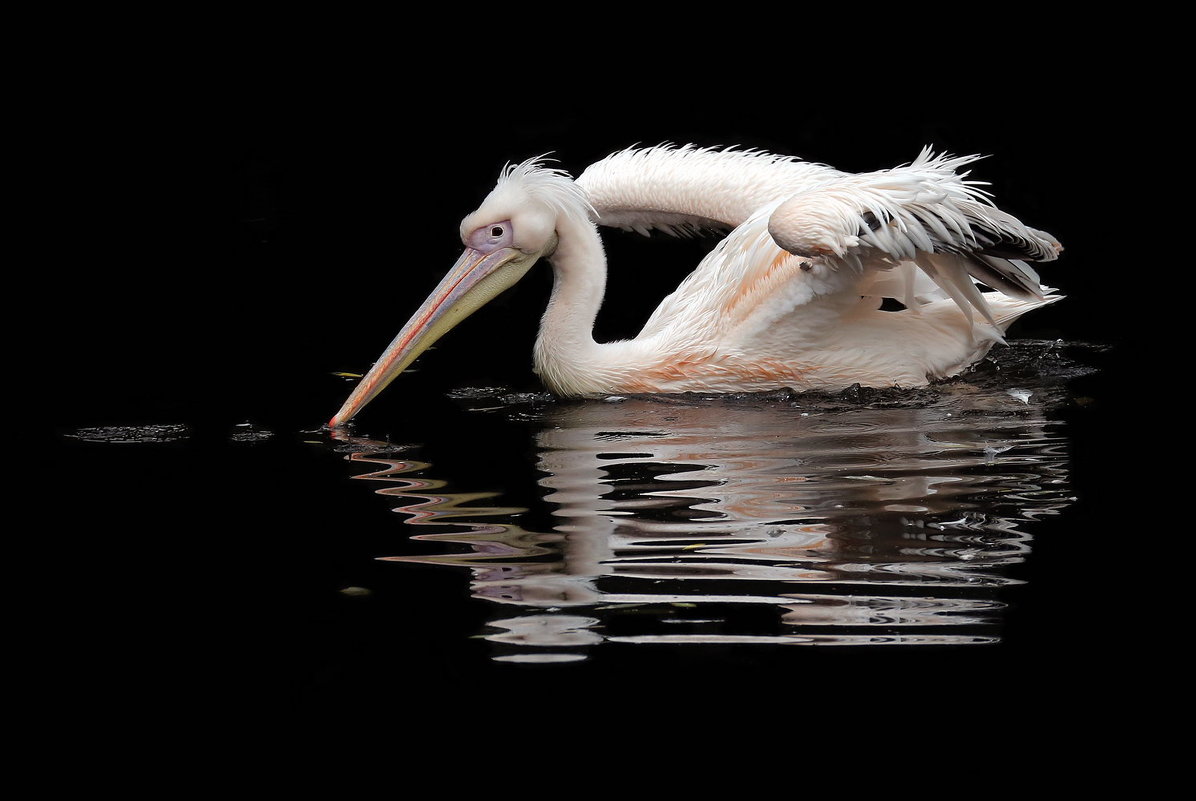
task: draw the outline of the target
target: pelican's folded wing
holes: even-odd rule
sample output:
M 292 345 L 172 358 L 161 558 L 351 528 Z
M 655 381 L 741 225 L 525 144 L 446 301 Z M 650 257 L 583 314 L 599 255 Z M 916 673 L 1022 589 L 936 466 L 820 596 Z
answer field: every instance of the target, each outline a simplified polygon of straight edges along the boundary
M 852 175 L 842 173 L 793 194 L 776 208 L 769 222 L 769 232 L 780 247 L 798 256 L 819 259 L 858 270 L 914 264 L 970 315 L 973 306 L 992 323 L 990 311 L 972 279 L 1013 297 L 1027 299 L 1044 297 L 1039 277 L 1027 262 L 1054 260 L 1062 248 L 1052 236 L 1024 225 L 1020 220 L 994 206 L 986 194 L 957 169 L 976 160 L 977 156 L 947 157 L 925 150 L 909 165 L 889 170 Z

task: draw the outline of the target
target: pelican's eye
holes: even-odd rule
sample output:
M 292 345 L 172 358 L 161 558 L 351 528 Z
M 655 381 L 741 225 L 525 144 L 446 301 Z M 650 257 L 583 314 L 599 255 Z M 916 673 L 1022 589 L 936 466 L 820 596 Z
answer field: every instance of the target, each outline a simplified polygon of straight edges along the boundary
M 484 225 L 474 230 L 465 244 L 474 249 L 484 253 L 490 253 L 502 247 L 514 247 L 514 234 L 512 225 L 509 219 Z

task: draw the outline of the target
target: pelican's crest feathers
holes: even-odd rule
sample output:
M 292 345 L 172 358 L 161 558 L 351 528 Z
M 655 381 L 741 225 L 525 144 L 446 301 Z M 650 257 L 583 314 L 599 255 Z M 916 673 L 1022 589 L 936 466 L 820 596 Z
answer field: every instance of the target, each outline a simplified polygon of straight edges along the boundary
M 562 169 L 547 166 L 548 153 L 517 163 L 507 163 L 502 170 L 492 195 L 501 195 L 521 193 L 548 207 L 558 214 L 568 216 L 578 220 L 588 220 L 596 214 L 584 190 L 577 185 L 570 174 Z

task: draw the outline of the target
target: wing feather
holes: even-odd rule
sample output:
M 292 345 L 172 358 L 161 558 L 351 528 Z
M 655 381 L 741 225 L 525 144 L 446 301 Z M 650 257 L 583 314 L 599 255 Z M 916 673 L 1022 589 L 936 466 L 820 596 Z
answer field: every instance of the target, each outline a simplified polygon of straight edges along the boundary
M 1015 298 L 1044 298 L 1038 275 L 1026 262 L 1054 260 L 1062 248 L 1053 236 L 1028 226 L 992 204 L 989 194 L 958 170 L 980 157 L 935 155 L 926 148 L 912 164 L 892 169 L 855 175 L 841 174 L 798 192 L 778 205 L 769 222 L 769 231 L 780 247 L 794 254 L 858 269 L 860 264 L 884 270 L 912 261 L 971 317 L 973 308 L 992 323 L 992 313 L 972 279 Z
M 589 167 L 577 180 L 591 201 L 597 223 L 650 234 L 654 229 L 681 236 L 712 231 L 733 231 L 729 237 L 743 246 L 751 230 L 754 242 L 762 211 L 768 208 L 767 234 L 777 246 L 801 258 L 820 260 L 860 276 L 874 270 L 899 270 L 899 282 L 871 282 L 915 311 L 928 296 L 923 275 L 939 288 L 940 297 L 952 297 L 972 320 L 973 309 L 991 323 L 993 316 L 974 280 L 1019 300 L 1044 298 L 1037 273 L 1026 263 L 1055 260 L 1061 248 L 1056 239 L 996 207 L 981 181 L 970 180 L 968 166 L 981 157 L 938 154 L 925 147 L 909 165 L 869 173 L 849 174 L 819 164 L 757 150 L 665 144 L 653 147 L 635 147 L 617 152 Z M 749 263 L 727 250 L 724 239 L 721 271 L 733 260 L 741 272 L 722 276 L 735 290 L 711 285 L 714 262 L 704 262 L 691 278 L 689 298 L 718 296 L 720 292 L 749 293 L 777 278 L 771 255 Z

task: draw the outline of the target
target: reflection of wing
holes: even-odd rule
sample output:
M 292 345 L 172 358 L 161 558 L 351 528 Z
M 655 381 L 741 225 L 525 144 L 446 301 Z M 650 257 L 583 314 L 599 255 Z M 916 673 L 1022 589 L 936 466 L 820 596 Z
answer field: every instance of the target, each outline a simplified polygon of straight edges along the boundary
M 550 531 L 532 532 L 513 523 L 510 509 L 459 504 L 433 480 L 412 478 L 411 470 L 431 467 L 405 460 L 362 458 L 393 466 L 368 477 L 394 484 L 385 494 L 403 500 L 419 539 L 457 548 L 449 553 L 397 556 L 396 560 L 469 567 L 475 596 L 529 611 L 492 624 L 507 630 L 494 641 L 567 647 L 620 640 L 611 619 L 633 611 L 642 628 L 636 640 L 675 641 L 680 630 L 669 622 L 686 622 L 688 642 L 867 642 L 877 638 L 891 642 L 973 642 L 992 638 L 984 624 L 999 612 L 992 593 L 1014 581 L 1005 572 L 1029 553 L 1022 523 L 1066 506 L 1066 460 L 1036 400 L 961 384 L 936 390 L 925 405 L 868 409 L 841 404 L 799 406 L 788 400 L 688 400 L 664 397 L 548 405 L 536 432 L 542 485 L 556 523 Z M 777 610 L 775 631 L 735 630 L 726 621 L 730 609 Z
M 1018 483 L 1027 477 L 994 471 L 978 477 L 971 472 L 1005 462 L 1015 465 L 1057 441 L 1044 431 L 1042 411 L 1002 392 L 961 396 L 948 404 L 897 408 L 850 408 L 809 412 L 787 402 L 715 399 L 696 401 L 644 398 L 612 404 L 572 404 L 553 409 L 540 436 L 542 484 L 554 491 L 546 499 L 559 505 L 563 523 L 585 526 L 591 518 L 626 512 L 613 518 L 617 534 L 638 542 L 642 534 L 689 540 L 726 537 L 730 546 L 748 539 L 771 541 L 792 527 L 808 557 L 822 548 L 835 559 L 845 531 L 863 527 L 873 531 L 886 517 L 899 528 L 911 516 L 959 519 L 963 494 L 992 492 L 1003 478 Z M 1010 518 L 1020 518 L 1025 498 L 1005 506 L 1003 494 L 991 497 Z M 1057 457 L 1029 463 L 1053 481 Z M 1040 498 L 1045 507 L 1056 508 L 1061 500 L 1051 491 Z M 976 562 L 960 567 L 973 582 Z

